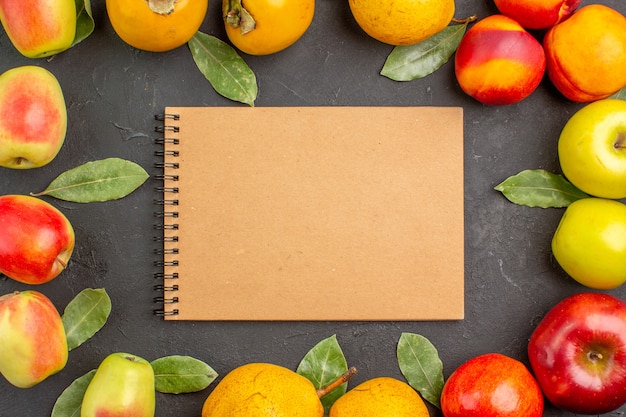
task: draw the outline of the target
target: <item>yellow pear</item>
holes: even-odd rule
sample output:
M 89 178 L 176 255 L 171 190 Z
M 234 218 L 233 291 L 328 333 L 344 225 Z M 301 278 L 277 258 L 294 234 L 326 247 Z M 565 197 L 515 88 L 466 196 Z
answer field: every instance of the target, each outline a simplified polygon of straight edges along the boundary
M 366 381 L 358 385 L 339 398 L 332 406 L 328 417 L 428 417 L 429 413 L 427 407 L 419 394 L 409 385 L 399 380 L 389 377 L 378 377 Z
M 281 366 L 265 363 L 250 363 L 234 369 L 225 376 L 206 399 L 202 411 L 202 417 L 321 417 L 325 414 L 319 396 L 312 382 L 295 372 Z
M 349 5 L 354 18 L 360 27 L 370 36 L 382 42 L 393 45 L 409 45 L 418 43 L 445 29 L 453 18 L 455 7 L 454 0 L 349 0 Z

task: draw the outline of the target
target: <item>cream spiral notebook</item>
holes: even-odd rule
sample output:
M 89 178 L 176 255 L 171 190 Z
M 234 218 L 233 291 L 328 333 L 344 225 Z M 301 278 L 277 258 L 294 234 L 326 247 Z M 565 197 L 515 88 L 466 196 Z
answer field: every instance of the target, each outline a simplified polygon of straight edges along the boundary
M 304 321 L 365 320 L 456 320 L 464 317 L 463 115 L 460 107 L 167 107 L 161 116 L 163 137 L 158 139 L 162 186 L 158 187 L 157 225 L 160 257 L 155 263 L 159 306 L 154 312 L 169 320 L 300 320 Z

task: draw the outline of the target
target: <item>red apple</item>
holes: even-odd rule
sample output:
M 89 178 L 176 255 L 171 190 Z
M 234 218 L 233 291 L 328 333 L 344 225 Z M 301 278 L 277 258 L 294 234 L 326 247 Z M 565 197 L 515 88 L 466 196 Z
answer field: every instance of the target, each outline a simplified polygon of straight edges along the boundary
M 40 167 L 52 161 L 59 151 L 65 139 L 67 126 L 67 112 L 62 90 L 56 77 L 46 69 L 36 66 L 27 65 L 10 69 L 0 75 L 0 166 L 17 169 L 24 169 Z
M 488 353 L 471 359 L 463 364 L 452 373 L 445 383 L 441 396 L 441 409 L 445 417 L 541 417 L 543 413 L 544 401 L 539 385 L 525 365 L 516 359 L 497 353 Z
M 540 43 L 516 21 L 504 15 L 491 15 L 481 20 L 468 30 L 459 45 L 455 57 L 455 74 L 460 87 L 465 93 L 484 104 L 491 105 L 505 105 L 519 102 L 531 94 L 540 84 L 546 68 L 545 54 Z
M 626 302 L 608 294 L 594 293 L 581 293 L 569 297 L 558 303 L 545 315 L 532 334 L 528 346 L 528 353 L 532 369 L 546 397 L 554 406 L 579 414 L 604 414 L 614 410 L 626 403 Z
M 75 240 L 74 230 L 65 215 L 53 206 L 45 201 L 35 197 L 20 195 L 5 195 L 0 197 L 0 273 L 20 282 L 28 284 L 40 284 L 50 281 L 61 273 L 65 268 L 74 248 Z
M 17 50 L 25 56 L 31 58 L 40 58 L 56 54 L 69 48 L 74 41 L 76 30 L 76 0 L 0 0 L 0 20 L 9 38 Z
M 525 29 L 546 29 L 568 18 L 578 7 L 582 2 L 582 0 L 494 0 L 495 3 L 500 13 L 512 18 L 522 25 Z
M 42 293 L 35 291 L 23 291 L 4 295 L 0 297 L 0 367 L 0 373 L 12 384 L 21 388 L 27 388 L 35 385 L 64 368 L 68 359 L 68 349 L 65 331 L 58 311 L 51 301 Z

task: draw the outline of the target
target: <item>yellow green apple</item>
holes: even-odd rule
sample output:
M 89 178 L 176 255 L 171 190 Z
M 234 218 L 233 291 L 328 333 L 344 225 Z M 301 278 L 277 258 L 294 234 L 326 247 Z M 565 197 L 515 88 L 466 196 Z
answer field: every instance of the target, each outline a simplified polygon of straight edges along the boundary
M 28 291 L 16 292 L 0 296 L 0 346 L 0 373 L 12 384 L 21 388 L 28 388 L 35 385 L 64 368 L 68 359 L 68 349 L 65 331 L 59 312 L 47 296 L 37 291 L 29 290 Z
M 567 274 L 584 286 L 595 289 L 604 290 L 614 289 L 626 282 L 626 205 L 616 200 L 597 198 L 585 198 L 574 202 L 567 207 L 554 234 L 552 241 L 552 250 L 554 257 Z
M 15 47 L 20 53 L 29 58 L 40 58 L 54 55 L 70 48 L 73 43 L 76 32 L 77 13 L 75 0 L 0 0 L 0 21 L 7 35 Z
M 25 195 L 2 195 L 0 199 L 0 272 L 8 277 L 20 282 L 28 284 L 42 284 L 51 280 L 60 274 L 66 266 L 74 249 L 75 241 L 75 235 L 71 223 L 63 213 L 49 203 L 39 198 Z
M 37 168 L 47 164 L 55 158 L 64 143 L 67 127 L 67 111 L 63 93 L 57 78 L 50 71 L 38 66 L 27 65 L 13 68 L 6 71 L 0 75 L 0 166 L 17 169 Z
M 595 197 L 618 199 L 626 198 L 626 101 L 615 99 L 603 99 L 586 105 L 577 111 L 566 123 L 560 135 L 558 143 L 558 154 L 561 168 L 563 173 L 571 183 L 583 191 Z
M 81 417 L 120 416 L 147 417 L 154 417 L 155 409 L 155 397 L 154 372 L 150 363 L 137 355 L 121 352 L 109 354 L 101 363 L 86 390 L 81 405 Z

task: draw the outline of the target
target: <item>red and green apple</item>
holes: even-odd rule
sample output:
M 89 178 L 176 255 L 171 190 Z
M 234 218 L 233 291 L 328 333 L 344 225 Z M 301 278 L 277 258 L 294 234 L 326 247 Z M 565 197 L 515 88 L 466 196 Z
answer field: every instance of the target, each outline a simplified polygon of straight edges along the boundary
M 150 363 L 137 355 L 121 352 L 117 352 L 109 355 L 102 361 L 87 388 L 82 401 L 81 410 L 81 417 L 117 416 L 154 417 L 155 409 L 155 397 L 154 372 Z
M 29 290 L 28 291 L 16 292 L 0 296 L 0 346 L 0 373 L 12 384 L 20 388 L 29 388 L 41 382 L 48 377 L 58 372 L 64 368 L 68 359 L 68 349 L 65 331 L 60 314 L 49 298 L 40 292 Z
M 76 33 L 77 13 L 75 0 L 0 0 L 0 21 L 7 35 L 15 47 L 20 53 L 29 58 L 41 58 L 57 54 L 71 47 Z
M 51 204 L 39 198 L 25 195 L 5 195 L 0 197 L 0 264 L 0 273 L 19 282 L 30 284 L 42 284 L 55 278 L 64 270 L 72 254 L 75 243 L 75 235 L 71 223 L 63 213 Z
M 67 129 L 67 111 L 62 90 L 57 78 L 49 71 L 41 67 L 30 65 L 11 68 L 0 75 L 0 166 L 17 169 L 37 168 L 47 164 L 55 158 L 64 143 Z
M 445 382 L 440 399 L 441 409 L 445 417 L 542 417 L 544 406 L 543 395 L 537 382 L 525 365 L 520 361 L 505 355 L 497 353 L 487 353 L 470 359 L 455 370 Z

